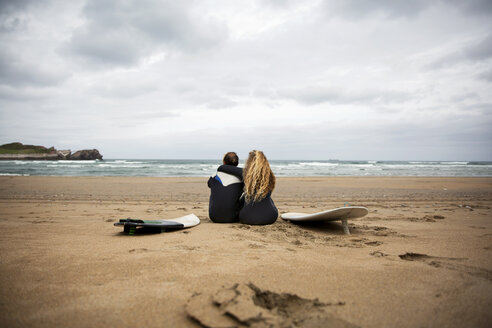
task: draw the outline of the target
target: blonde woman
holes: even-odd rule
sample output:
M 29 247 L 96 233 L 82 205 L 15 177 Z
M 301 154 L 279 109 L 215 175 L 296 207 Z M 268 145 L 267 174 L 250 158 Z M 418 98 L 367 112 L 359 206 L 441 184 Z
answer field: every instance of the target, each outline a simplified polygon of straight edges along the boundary
M 261 151 L 254 150 L 250 152 L 243 171 L 244 189 L 244 197 L 245 203 L 239 214 L 239 221 L 244 224 L 261 225 L 271 224 L 275 222 L 278 216 L 278 211 L 271 197 L 271 194 L 275 186 L 275 177 L 265 156 Z

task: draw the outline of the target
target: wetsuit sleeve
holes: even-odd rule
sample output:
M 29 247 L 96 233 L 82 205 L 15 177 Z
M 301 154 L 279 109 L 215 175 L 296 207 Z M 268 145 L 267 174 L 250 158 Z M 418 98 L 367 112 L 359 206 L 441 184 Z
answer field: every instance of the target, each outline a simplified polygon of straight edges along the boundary
M 210 177 L 207 183 L 208 187 L 211 188 L 211 183 L 213 179 L 214 181 L 214 177 Z

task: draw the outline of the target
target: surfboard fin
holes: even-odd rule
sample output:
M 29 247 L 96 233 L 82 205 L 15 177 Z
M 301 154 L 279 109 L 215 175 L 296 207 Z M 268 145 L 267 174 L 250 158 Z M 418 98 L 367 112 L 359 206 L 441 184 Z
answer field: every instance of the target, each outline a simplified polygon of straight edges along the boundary
M 345 234 L 350 235 L 350 231 L 348 225 L 348 220 L 346 219 L 342 219 L 342 224 L 343 230 Z

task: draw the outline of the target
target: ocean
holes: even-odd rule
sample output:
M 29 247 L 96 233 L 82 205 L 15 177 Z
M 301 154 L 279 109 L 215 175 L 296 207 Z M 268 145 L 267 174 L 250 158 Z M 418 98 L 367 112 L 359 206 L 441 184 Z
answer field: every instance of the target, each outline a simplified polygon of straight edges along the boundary
M 72 161 L 0 161 L 0 176 L 140 176 L 163 177 L 205 177 L 213 175 L 220 164 L 220 160 L 142 160 L 120 159 L 110 159 L 106 160 Z M 337 160 L 317 161 L 295 160 L 271 160 L 270 164 L 275 176 L 429 176 L 452 177 L 492 177 L 492 162 L 467 162 L 423 161 L 345 161 Z M 240 162 L 240 166 L 244 166 L 244 162 Z

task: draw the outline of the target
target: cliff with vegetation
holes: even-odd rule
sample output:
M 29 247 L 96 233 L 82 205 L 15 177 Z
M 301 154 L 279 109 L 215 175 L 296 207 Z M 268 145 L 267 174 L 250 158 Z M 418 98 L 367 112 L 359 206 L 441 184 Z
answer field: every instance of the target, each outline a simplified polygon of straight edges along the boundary
M 71 150 L 58 150 L 53 147 L 47 148 L 43 146 L 27 145 L 17 142 L 13 143 L 5 144 L 0 146 L 0 160 L 97 160 L 95 159 L 102 160 L 102 156 L 97 149 L 80 150 L 72 154 Z

